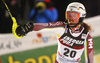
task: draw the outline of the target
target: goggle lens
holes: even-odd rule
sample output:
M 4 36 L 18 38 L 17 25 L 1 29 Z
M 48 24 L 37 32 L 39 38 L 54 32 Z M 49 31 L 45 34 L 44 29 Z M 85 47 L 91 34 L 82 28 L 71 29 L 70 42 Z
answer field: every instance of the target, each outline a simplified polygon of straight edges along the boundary
M 79 19 L 80 15 L 78 12 L 68 11 L 66 13 L 66 19 L 70 19 L 70 18 L 75 20 L 78 19 Z

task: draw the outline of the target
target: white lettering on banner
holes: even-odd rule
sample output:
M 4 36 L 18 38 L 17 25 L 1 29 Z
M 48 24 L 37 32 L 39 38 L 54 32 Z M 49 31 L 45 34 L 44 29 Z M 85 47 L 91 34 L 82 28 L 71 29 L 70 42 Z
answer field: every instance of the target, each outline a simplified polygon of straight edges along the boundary
M 87 40 L 89 41 L 89 49 L 93 48 L 93 43 L 92 39 Z
M 84 42 L 85 41 L 77 40 L 70 37 L 66 36 L 60 40 L 64 42 L 63 43 L 69 44 L 71 47 L 74 43 L 77 44 L 83 44 Z

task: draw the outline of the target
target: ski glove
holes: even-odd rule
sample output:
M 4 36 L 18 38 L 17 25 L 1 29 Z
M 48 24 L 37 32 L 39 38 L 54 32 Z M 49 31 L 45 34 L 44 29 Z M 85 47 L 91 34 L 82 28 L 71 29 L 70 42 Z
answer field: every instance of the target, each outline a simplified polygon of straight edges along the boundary
M 33 30 L 34 26 L 32 22 L 30 22 L 22 26 L 17 27 L 16 32 L 17 35 L 20 36 L 24 36 L 29 32 Z

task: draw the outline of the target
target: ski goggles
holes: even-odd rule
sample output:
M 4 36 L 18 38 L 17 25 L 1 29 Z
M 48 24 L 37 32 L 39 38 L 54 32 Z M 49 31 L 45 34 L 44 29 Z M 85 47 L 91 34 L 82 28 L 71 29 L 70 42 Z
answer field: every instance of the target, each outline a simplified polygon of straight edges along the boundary
M 80 15 L 80 13 L 71 11 L 67 11 L 66 14 L 66 19 L 72 19 L 76 20 L 79 19 Z

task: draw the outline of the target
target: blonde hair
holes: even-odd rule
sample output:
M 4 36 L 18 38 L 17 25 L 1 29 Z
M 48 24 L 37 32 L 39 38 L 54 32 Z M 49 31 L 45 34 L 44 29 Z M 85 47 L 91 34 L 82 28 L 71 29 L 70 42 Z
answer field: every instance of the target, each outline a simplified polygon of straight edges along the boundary
M 91 26 L 90 26 L 86 23 L 84 22 L 81 24 L 88 32 L 92 30 Z

